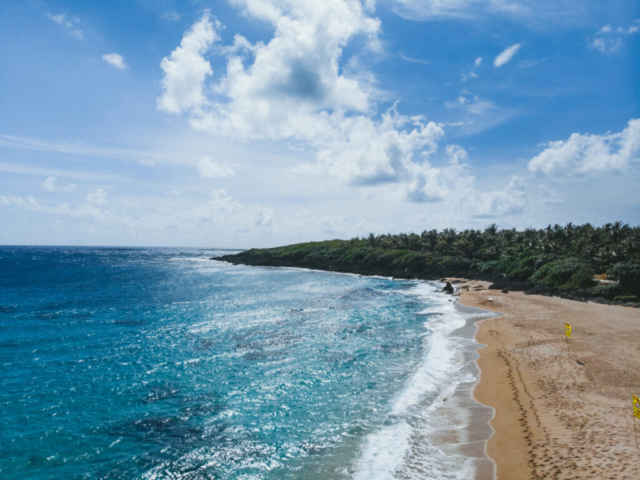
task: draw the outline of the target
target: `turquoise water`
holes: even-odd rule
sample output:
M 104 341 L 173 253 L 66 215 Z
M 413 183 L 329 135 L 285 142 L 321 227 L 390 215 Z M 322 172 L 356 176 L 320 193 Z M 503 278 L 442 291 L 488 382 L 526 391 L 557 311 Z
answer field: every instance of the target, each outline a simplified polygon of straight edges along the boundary
M 196 249 L 165 249 L 0 247 L 0 478 L 7 479 L 244 479 L 411 478 L 411 473 L 399 474 L 416 428 L 411 411 L 427 398 L 431 403 L 456 373 L 449 354 L 436 351 L 444 314 L 453 315 L 433 284 L 300 270 L 235 266 L 207 259 L 226 252 Z

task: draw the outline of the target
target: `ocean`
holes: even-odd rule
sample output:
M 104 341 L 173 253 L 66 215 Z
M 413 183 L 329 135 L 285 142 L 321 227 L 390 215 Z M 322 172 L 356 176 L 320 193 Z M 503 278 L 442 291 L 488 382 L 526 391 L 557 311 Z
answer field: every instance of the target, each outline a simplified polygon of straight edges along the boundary
M 470 394 L 478 376 L 474 321 L 481 313 L 458 307 L 451 297 L 438 292 L 442 284 L 294 269 L 239 266 L 208 260 L 229 251 L 174 248 L 0 247 L 0 479 L 51 479 L 452 479 L 493 478 L 493 464 L 483 452 L 493 410 L 475 403 Z

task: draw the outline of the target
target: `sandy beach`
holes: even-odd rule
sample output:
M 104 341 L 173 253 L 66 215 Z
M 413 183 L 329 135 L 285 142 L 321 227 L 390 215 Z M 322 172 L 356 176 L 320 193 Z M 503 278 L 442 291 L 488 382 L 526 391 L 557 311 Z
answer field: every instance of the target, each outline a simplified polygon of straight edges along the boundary
M 512 292 L 505 294 L 495 290 L 487 290 L 488 282 L 463 282 L 459 285 L 470 285 L 469 292 L 463 289 L 459 299 L 461 304 L 490 310 L 504 315 L 483 320 L 478 324 L 477 341 L 488 346 L 479 350 L 478 365 L 481 371 L 481 378 L 473 393 L 478 401 L 495 409 L 495 416 L 490 423 L 496 432 L 487 443 L 487 453 L 496 462 L 498 479 L 640 479 L 640 450 L 636 449 L 631 399 L 631 393 L 640 394 L 640 309 L 585 303 L 556 298 Z M 574 328 L 567 346 L 564 327 L 566 321 Z M 640 420 L 636 420 L 636 428 L 640 431 Z

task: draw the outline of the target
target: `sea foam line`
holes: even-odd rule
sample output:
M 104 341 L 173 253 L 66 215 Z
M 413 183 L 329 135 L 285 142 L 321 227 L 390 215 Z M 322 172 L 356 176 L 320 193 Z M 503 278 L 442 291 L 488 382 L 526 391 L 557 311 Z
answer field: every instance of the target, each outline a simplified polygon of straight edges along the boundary
M 427 415 L 452 394 L 462 381 L 468 381 L 468 376 L 457 378 L 455 374 L 462 366 L 455 361 L 461 345 L 450 334 L 457 329 L 465 325 L 467 315 L 457 310 L 450 297 L 439 294 L 437 284 L 421 282 L 406 293 L 421 297 L 431 304 L 420 313 L 430 316 L 424 325 L 428 333 L 423 339 L 426 343 L 424 355 L 419 367 L 393 402 L 387 420 L 390 424 L 367 436 L 364 441 L 360 456 L 356 463 L 353 478 L 358 480 L 363 479 L 385 480 L 395 478 L 395 472 L 402 467 L 405 457 L 411 446 L 411 437 L 416 433 L 411 424 L 414 416 L 423 417 Z M 455 477 L 463 478 L 469 473 L 470 465 L 465 461 L 457 475 L 452 472 Z M 418 408 L 427 395 L 436 396 L 428 407 Z

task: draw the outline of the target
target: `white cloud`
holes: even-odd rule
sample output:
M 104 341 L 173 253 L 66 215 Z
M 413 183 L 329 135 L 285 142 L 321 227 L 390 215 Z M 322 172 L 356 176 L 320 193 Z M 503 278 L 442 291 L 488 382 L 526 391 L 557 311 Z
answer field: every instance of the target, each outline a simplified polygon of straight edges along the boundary
M 206 13 L 184 37 L 181 45 L 163 62 L 165 110 L 174 113 L 188 111 L 192 127 L 217 135 L 242 140 L 273 140 L 314 149 L 317 153 L 316 162 L 299 166 L 294 172 L 334 178 L 343 184 L 394 189 L 396 197 L 418 202 L 443 200 L 445 192 L 458 191 L 450 185 L 468 185 L 465 191 L 480 195 L 473 187 L 473 179 L 465 173 L 465 165 L 457 164 L 442 168 L 432 167 L 426 160 L 434 155 L 444 134 L 443 127 L 420 116 L 411 117 L 400 114 L 396 105 L 379 115 L 375 111 L 377 96 L 372 73 L 360 69 L 357 76 L 348 76 L 349 68 L 339 68 L 345 45 L 359 38 L 365 47 L 375 51 L 378 47 L 379 20 L 370 16 L 371 5 L 355 0 L 330 0 L 323 2 L 299 2 L 291 0 L 231 0 L 248 16 L 270 23 L 274 29 L 273 37 L 266 43 L 251 44 L 243 37 L 236 35 L 233 46 L 217 48 L 217 53 L 227 56 L 227 69 L 213 85 L 204 85 L 212 70 L 205 57 L 216 37 L 210 16 Z M 200 74 L 189 82 L 189 101 L 173 101 L 171 70 L 164 64 L 178 60 L 192 36 L 205 37 L 206 41 L 196 42 L 197 47 L 189 49 L 189 65 L 198 65 Z M 464 97 L 459 102 L 467 114 L 480 115 L 495 108 L 494 104 L 477 97 Z M 224 167 L 207 158 L 199 166 L 202 175 L 217 176 Z M 500 192 L 494 192 L 492 197 L 481 197 L 491 211 L 498 209 Z M 354 64 L 353 57 L 346 65 Z M 211 32 L 205 35 L 194 32 Z
M 528 198 L 524 181 L 515 175 L 503 190 L 484 192 L 478 191 L 475 185 L 475 178 L 466 172 L 467 165 L 461 162 L 468 160 L 468 154 L 462 147 L 455 145 L 450 145 L 445 149 L 449 160 L 447 165 L 436 167 L 427 164 L 417 167 L 413 182 L 405 190 L 406 199 L 413 202 L 438 202 L 443 201 L 450 205 L 455 206 L 455 211 L 474 217 L 487 217 L 513 215 L 521 213 L 528 206 Z
M 110 54 L 105 54 L 101 57 L 105 62 L 117 69 L 123 69 L 127 68 L 123 58 L 120 54 L 116 53 L 108 53 Z
M 447 17 L 462 18 L 470 18 L 483 13 L 502 14 L 513 16 L 528 16 L 535 12 L 522 2 L 517 0 L 395 0 L 399 14 L 406 18 L 419 19 L 426 19 Z
M 160 207 L 154 212 L 135 218 L 104 209 L 100 206 L 106 198 L 106 193 L 100 188 L 88 195 L 86 203 L 75 206 L 64 203 L 54 206 L 44 205 L 31 196 L 23 197 L 11 195 L 0 195 L 0 205 L 17 207 L 25 210 L 41 212 L 51 215 L 59 215 L 90 219 L 96 222 L 108 225 L 120 225 L 126 227 L 134 236 L 144 231 L 157 231 L 169 229 L 177 229 L 184 234 L 195 235 L 209 234 L 213 232 L 253 232 L 269 230 L 274 222 L 275 216 L 273 211 L 267 207 L 242 205 L 234 200 L 223 190 L 212 190 L 206 202 L 188 209 L 170 211 Z
M 561 180 L 576 177 L 581 177 L 614 171 L 621 171 L 628 168 L 637 161 L 640 154 L 640 119 L 632 119 L 623 131 L 617 134 L 595 135 L 573 133 L 567 141 L 557 141 L 549 142 L 546 149 L 529 162 L 528 169 L 533 173 L 546 176 L 554 180 Z
M 368 17 L 359 1 L 333 0 L 325 2 L 261 1 L 238 1 L 233 3 L 242 7 L 247 15 L 272 22 L 275 28 L 274 38 L 267 44 L 253 46 L 253 62 L 245 66 L 247 59 L 237 55 L 229 55 L 226 74 L 217 86 L 217 93 L 223 95 L 227 102 L 212 104 L 203 115 L 195 109 L 191 122 L 197 127 L 219 134 L 243 138 L 292 139 L 307 141 L 331 136 L 342 112 L 369 112 L 372 106 L 369 96 L 372 88 L 340 73 L 339 64 L 344 45 L 357 35 L 368 37 L 369 44 L 374 46 L 380 25 L 378 20 Z M 206 102 L 202 100 L 197 107 L 204 107 Z
M 274 217 L 274 213 L 272 209 L 264 207 L 256 207 L 254 215 L 254 225 L 261 227 L 268 227 L 272 225 Z
M 469 197 L 466 202 L 466 207 L 471 214 L 477 217 L 500 217 L 508 215 L 513 215 L 522 213 L 528 204 L 528 200 L 525 183 L 521 178 L 514 176 L 504 190 L 476 194 Z
M 68 192 L 72 191 L 76 188 L 76 184 L 70 184 L 62 186 L 57 183 L 57 178 L 53 176 L 49 176 L 48 178 L 43 181 L 42 185 L 47 191 L 54 192 Z
M 47 15 L 50 19 L 59 25 L 70 35 L 80 40 L 84 39 L 83 31 L 78 27 L 80 23 L 79 18 L 75 17 L 69 17 L 66 15 L 61 13 L 56 15 L 48 14 Z
M 554 192 L 550 190 L 544 185 L 539 185 L 539 196 L 541 204 L 561 204 L 565 201 Z
M 444 134 L 442 127 L 432 122 L 427 123 L 418 118 L 411 119 L 397 113 L 396 108 L 391 108 L 377 121 L 365 116 L 347 117 L 337 124 L 330 139 L 325 139 L 315 145 L 318 149 L 318 161 L 316 167 L 319 172 L 325 171 L 344 183 L 358 185 L 372 185 L 391 182 L 402 182 L 410 179 L 415 153 L 420 152 L 427 156 L 436 150 L 438 141 Z
M 477 95 L 472 96 L 466 89 L 455 101 L 445 102 L 445 106 L 452 109 L 460 109 L 471 115 L 481 115 L 490 110 L 493 110 L 497 108 L 495 104 L 491 101 L 480 97 Z
M 479 76 L 476 72 L 477 69 L 482 65 L 482 61 L 483 61 L 482 57 L 478 57 L 474 62 L 474 66 L 472 67 L 471 71 L 467 73 L 463 73 L 461 76 L 461 81 L 465 82 L 471 78 L 479 78 Z
M 591 47 L 603 53 L 614 53 L 620 50 L 623 45 L 623 42 L 621 38 L 595 38 L 590 44 Z
M 371 48 L 375 48 L 380 23 L 366 14 L 367 9 L 358 1 L 333 0 L 328 2 L 248 1 L 237 0 L 233 3 L 242 8 L 246 14 L 275 24 L 275 35 L 269 43 L 252 45 L 253 62 L 245 66 L 246 59 L 235 54 L 229 54 L 226 74 L 217 85 L 216 92 L 226 98 L 226 103 L 215 103 L 203 98 L 191 108 L 191 123 L 196 128 L 207 130 L 215 134 L 244 139 L 297 140 L 317 149 L 319 168 L 348 183 L 361 183 L 398 181 L 416 150 L 426 146 L 431 150 L 442 133 L 441 128 L 422 119 L 402 116 L 393 109 L 377 120 L 372 117 L 371 87 L 360 79 L 345 77 L 338 68 L 343 47 L 355 36 L 362 36 Z M 210 23 L 209 17 L 205 16 L 198 23 Z
M 410 57 L 406 55 L 402 52 L 400 52 L 399 56 L 401 57 L 400 58 L 410 63 L 420 64 L 425 65 L 430 65 L 434 63 L 430 61 L 417 58 Z
M 333 215 L 331 216 L 326 216 L 322 217 L 319 221 L 319 228 L 321 232 L 326 233 L 335 234 L 339 234 L 343 233 L 348 229 L 350 221 L 349 220 L 349 216 L 345 215 Z
M 629 26 L 623 27 L 612 28 L 611 25 L 606 25 L 597 32 L 595 38 L 589 38 L 588 43 L 589 47 L 606 54 L 619 52 L 624 44 L 623 37 L 627 35 L 632 35 L 640 31 L 640 19 L 636 19 Z
M 181 19 L 181 15 L 176 12 L 169 12 L 163 15 L 162 14 L 162 18 L 170 21 L 176 22 L 180 20 Z
M 236 174 L 235 170 L 226 164 L 219 164 L 209 157 L 204 157 L 199 161 L 198 168 L 199 172 L 202 177 L 213 178 L 225 178 L 237 175 Z
M 141 159 L 138 163 L 140 164 L 139 165 L 152 168 L 156 166 L 157 162 L 155 160 L 149 159 Z
M 128 149 L 104 147 L 88 144 L 79 143 L 57 142 L 28 137 L 22 137 L 0 134 L 0 146 L 12 148 L 69 154 L 69 155 L 116 159 L 139 162 L 144 165 L 144 157 L 149 155 L 162 156 L 162 152 L 144 152 Z
M 163 94 L 158 100 L 158 109 L 173 113 L 178 113 L 190 109 L 197 109 L 203 106 L 206 102 L 203 92 L 203 84 L 206 78 L 213 73 L 210 63 L 203 56 L 213 42 L 220 39 L 211 21 L 210 15 L 207 10 L 201 20 L 194 24 L 190 30 L 186 32 L 179 47 L 174 50 L 169 57 L 162 58 L 161 67 L 164 72 L 163 85 Z
M 515 44 L 507 48 L 496 57 L 494 61 L 494 67 L 500 67 L 505 64 L 509 62 L 516 54 L 521 47 L 521 44 Z
M 107 198 L 107 194 L 105 190 L 101 188 L 97 188 L 94 192 L 87 194 L 86 199 L 89 204 L 94 205 L 101 205 L 105 203 Z
M 7 206 L 11 205 L 16 206 L 27 209 L 32 209 L 38 207 L 38 202 L 31 196 L 24 197 L 20 197 L 12 195 L 0 195 L 0 204 Z

